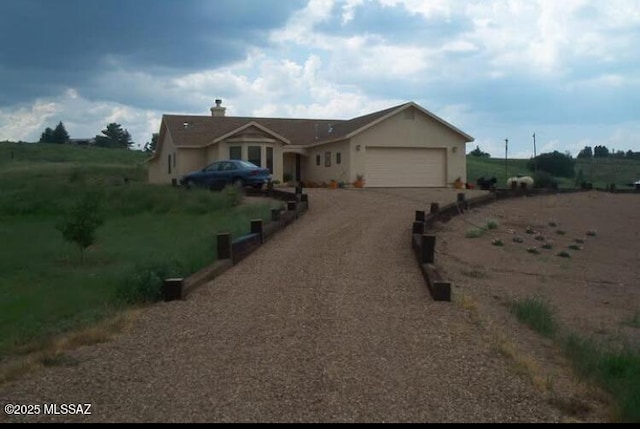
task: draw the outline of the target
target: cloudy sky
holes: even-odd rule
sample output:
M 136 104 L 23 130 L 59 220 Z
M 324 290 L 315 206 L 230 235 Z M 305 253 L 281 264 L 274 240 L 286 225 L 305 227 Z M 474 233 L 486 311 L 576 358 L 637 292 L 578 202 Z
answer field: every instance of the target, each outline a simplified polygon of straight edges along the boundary
M 0 0 L 0 139 L 37 141 L 42 131 L 62 121 L 72 138 L 96 136 L 109 122 L 118 122 L 142 145 L 158 130 L 162 113 L 207 115 L 216 98 L 222 98 L 228 115 L 347 119 L 412 100 L 476 138 L 467 151 L 479 147 L 497 157 L 504 157 L 505 138 L 509 139 L 509 157 L 531 157 L 535 132 L 538 153 L 554 150 L 577 152 L 586 145 L 604 144 L 613 149 L 640 151 L 640 0 L 134 0 Z

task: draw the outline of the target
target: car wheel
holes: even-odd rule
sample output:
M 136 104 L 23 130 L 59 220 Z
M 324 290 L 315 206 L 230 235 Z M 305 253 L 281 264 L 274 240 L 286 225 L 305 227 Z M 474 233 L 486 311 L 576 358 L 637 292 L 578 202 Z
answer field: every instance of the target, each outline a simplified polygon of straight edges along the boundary
M 193 182 L 190 180 L 188 180 L 184 182 L 184 187 L 187 189 L 191 189 L 192 185 L 193 187 Z
M 233 184 L 234 188 L 238 189 L 242 189 L 244 187 L 244 183 L 241 178 L 236 178 L 235 180 L 234 178 Z

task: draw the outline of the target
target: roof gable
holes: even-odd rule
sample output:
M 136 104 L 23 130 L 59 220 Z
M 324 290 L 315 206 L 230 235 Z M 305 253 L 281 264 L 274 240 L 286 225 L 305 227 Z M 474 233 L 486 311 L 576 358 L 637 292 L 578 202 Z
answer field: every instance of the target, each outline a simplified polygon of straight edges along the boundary
M 241 133 L 246 130 L 250 130 L 254 128 L 283 142 L 287 144 L 291 144 L 290 140 L 275 132 L 255 121 L 252 121 L 215 139 L 214 139 L 212 143 L 216 143 L 224 140 L 233 136 Z

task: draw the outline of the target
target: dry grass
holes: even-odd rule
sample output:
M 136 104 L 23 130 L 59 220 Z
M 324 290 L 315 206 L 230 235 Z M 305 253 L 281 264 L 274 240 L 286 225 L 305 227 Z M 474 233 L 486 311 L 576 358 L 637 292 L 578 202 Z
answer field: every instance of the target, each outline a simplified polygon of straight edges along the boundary
M 0 364 L 0 385 L 19 378 L 23 375 L 37 371 L 48 366 L 72 366 L 79 363 L 65 353 L 79 347 L 91 345 L 109 341 L 117 335 L 129 330 L 140 313 L 141 309 L 136 308 L 122 312 L 116 316 L 89 327 L 68 333 L 54 340 L 31 344 L 29 348 L 29 352 L 23 355 L 9 360 Z

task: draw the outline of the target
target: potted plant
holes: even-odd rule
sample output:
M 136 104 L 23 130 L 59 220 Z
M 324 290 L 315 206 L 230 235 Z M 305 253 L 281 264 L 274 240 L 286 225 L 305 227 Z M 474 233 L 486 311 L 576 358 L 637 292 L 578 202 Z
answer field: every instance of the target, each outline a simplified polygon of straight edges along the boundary
M 461 179 L 461 177 L 458 177 L 454 182 L 454 187 L 457 189 L 462 189 L 464 185 Z
M 354 187 L 359 188 L 363 188 L 364 186 L 364 176 L 361 174 L 357 174 L 355 182 L 353 183 Z
M 338 187 L 338 182 L 336 180 L 332 179 L 329 184 L 329 188 L 332 189 L 337 189 Z

